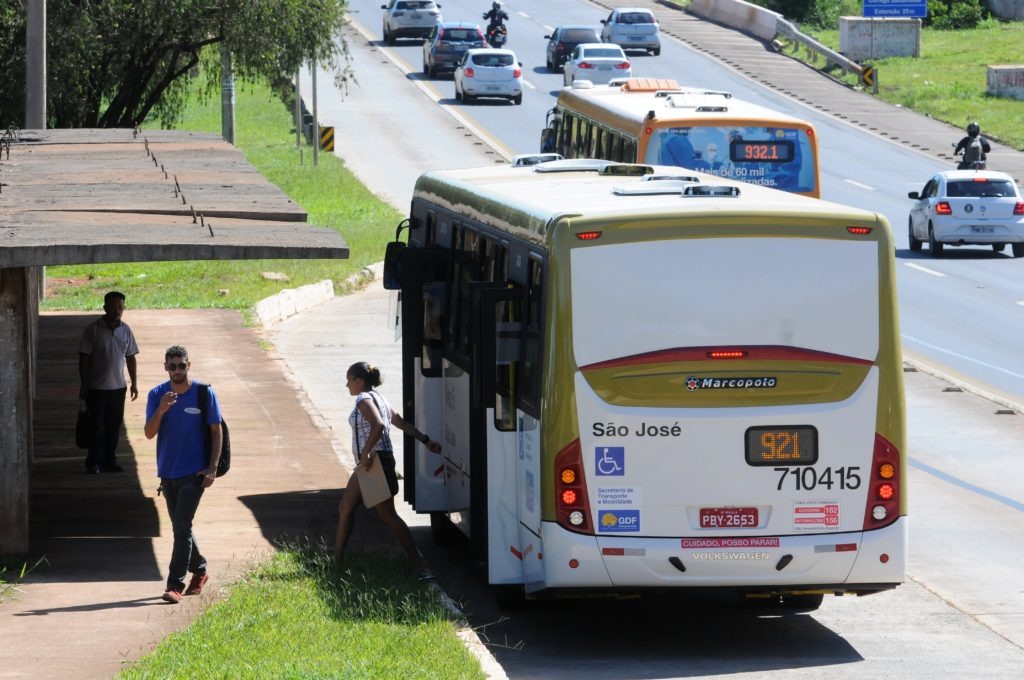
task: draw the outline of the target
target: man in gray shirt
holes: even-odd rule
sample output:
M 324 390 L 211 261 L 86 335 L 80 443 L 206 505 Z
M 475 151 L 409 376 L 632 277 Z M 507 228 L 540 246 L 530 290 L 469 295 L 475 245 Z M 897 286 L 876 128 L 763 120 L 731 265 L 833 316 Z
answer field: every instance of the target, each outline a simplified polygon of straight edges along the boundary
M 123 419 L 125 398 L 127 390 L 124 372 L 126 366 L 130 377 L 132 402 L 138 398 L 136 366 L 136 356 L 139 351 L 132 330 L 121 320 L 125 307 L 125 294 L 112 290 L 104 296 L 104 315 L 85 328 L 79 346 L 79 371 L 81 384 L 79 398 L 86 401 L 93 425 L 93 438 L 85 463 L 86 473 L 121 472 L 125 469 L 116 461 L 116 448 Z

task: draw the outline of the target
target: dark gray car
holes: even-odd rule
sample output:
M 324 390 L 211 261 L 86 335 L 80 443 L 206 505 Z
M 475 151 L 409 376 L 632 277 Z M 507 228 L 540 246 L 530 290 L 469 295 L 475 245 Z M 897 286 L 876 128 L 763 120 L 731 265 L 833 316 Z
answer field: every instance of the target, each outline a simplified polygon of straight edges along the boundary
M 546 64 L 548 69 L 553 72 L 559 72 L 576 46 L 583 43 L 593 43 L 602 42 L 595 28 L 588 26 L 576 25 L 558 26 L 550 35 L 543 36 L 548 40 L 546 51 Z
M 485 47 L 485 39 L 480 26 L 472 22 L 443 22 L 436 25 L 426 39 L 423 45 L 423 72 L 430 77 L 434 77 L 441 71 L 453 71 L 460 58 L 468 49 Z

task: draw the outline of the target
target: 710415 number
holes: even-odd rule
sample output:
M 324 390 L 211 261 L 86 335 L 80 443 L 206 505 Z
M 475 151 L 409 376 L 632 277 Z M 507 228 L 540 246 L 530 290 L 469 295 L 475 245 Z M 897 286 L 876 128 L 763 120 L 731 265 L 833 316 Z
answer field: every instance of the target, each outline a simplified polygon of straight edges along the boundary
M 820 471 L 813 467 L 775 467 L 774 470 L 780 474 L 777 490 L 783 491 L 787 478 L 790 478 L 797 491 L 808 491 L 821 487 L 832 489 L 834 484 L 841 490 L 854 490 L 861 486 L 860 466 L 852 466 L 848 467 L 827 467 Z

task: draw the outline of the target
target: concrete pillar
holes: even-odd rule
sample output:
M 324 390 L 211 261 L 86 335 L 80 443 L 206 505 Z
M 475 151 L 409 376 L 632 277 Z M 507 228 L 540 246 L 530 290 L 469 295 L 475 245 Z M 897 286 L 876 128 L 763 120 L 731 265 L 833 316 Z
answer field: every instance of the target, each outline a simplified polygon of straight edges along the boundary
M 26 23 L 26 94 L 25 107 L 26 118 L 24 128 L 29 129 L 46 129 L 47 107 L 47 95 L 46 80 L 47 76 L 46 49 L 46 0 L 28 0 Z
M 37 307 L 33 293 L 37 287 L 37 273 L 34 269 L 10 268 L 0 270 L 0 555 L 15 555 L 29 552 L 29 518 L 30 466 L 32 438 L 32 415 L 31 378 L 33 371 L 30 359 L 33 355 L 31 348 L 34 340 L 33 319 Z

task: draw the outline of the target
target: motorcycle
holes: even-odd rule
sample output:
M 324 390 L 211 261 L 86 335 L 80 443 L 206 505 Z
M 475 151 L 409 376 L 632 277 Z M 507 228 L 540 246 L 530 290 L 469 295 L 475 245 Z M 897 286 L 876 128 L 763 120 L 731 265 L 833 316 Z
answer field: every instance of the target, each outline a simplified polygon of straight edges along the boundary
M 488 28 L 486 39 L 489 45 L 493 48 L 501 48 L 507 43 L 507 29 L 502 23 Z
M 968 169 L 973 170 L 985 170 L 987 166 L 987 162 L 985 158 L 981 158 L 983 159 L 971 161 L 959 160 L 957 163 L 957 169 L 960 170 Z M 958 152 L 954 150 L 954 157 L 963 155 L 963 151 Z M 951 145 L 956 148 L 956 143 Z

